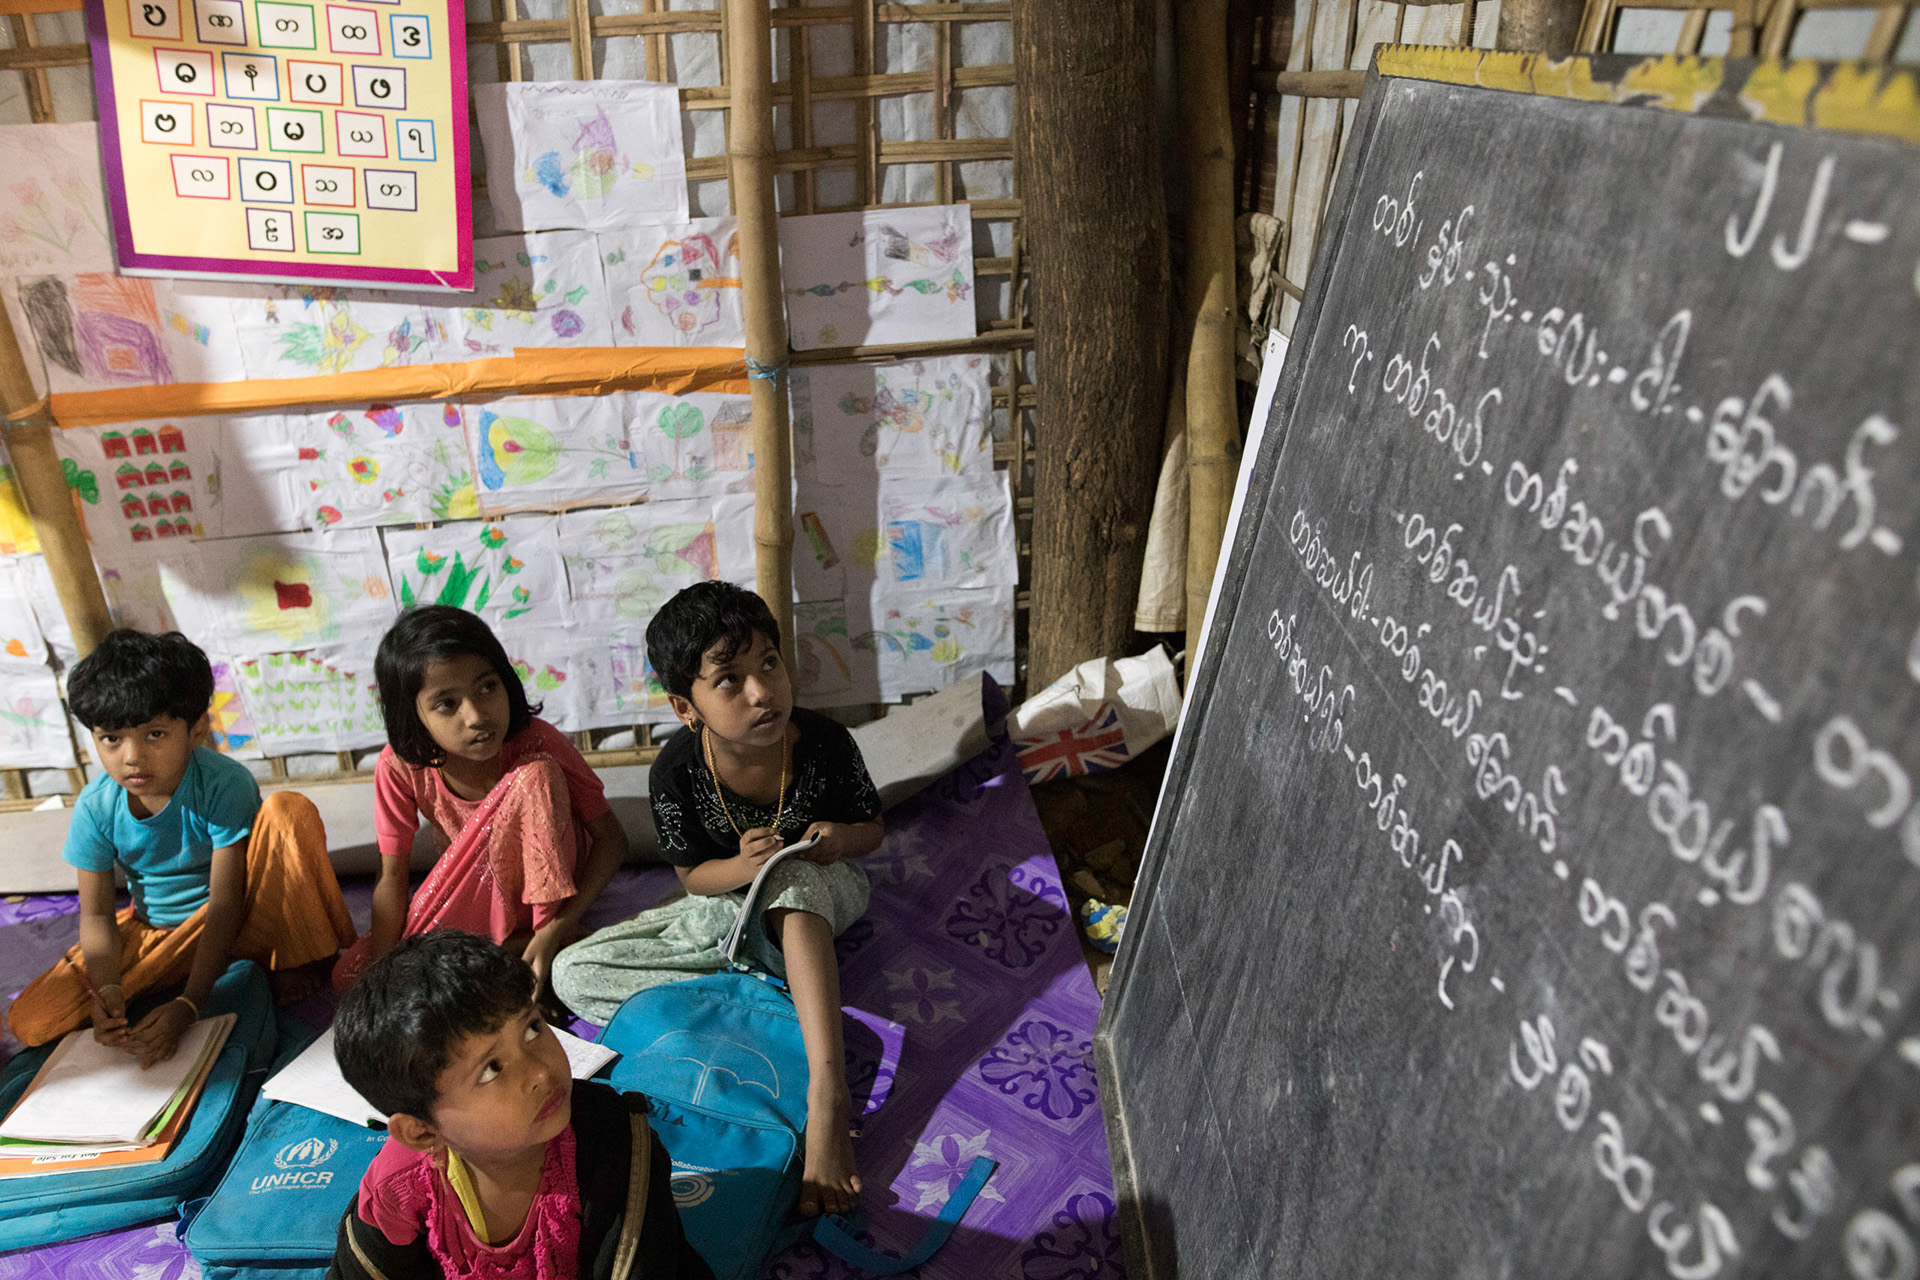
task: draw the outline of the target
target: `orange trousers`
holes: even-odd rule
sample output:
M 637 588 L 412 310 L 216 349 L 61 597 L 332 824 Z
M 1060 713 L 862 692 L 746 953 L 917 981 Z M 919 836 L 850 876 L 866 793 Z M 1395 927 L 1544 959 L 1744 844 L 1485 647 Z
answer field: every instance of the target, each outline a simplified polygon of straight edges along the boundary
M 230 950 L 230 959 L 250 959 L 271 970 L 291 969 L 331 957 L 355 940 L 356 933 L 328 858 L 324 825 L 314 804 L 301 794 L 283 791 L 268 795 L 256 817 L 246 855 L 247 880 L 243 922 Z M 136 918 L 131 905 L 117 915 L 121 948 L 121 987 L 129 1003 L 143 992 L 181 982 L 189 976 L 208 910 L 205 904 L 179 926 L 159 929 Z M 76 944 L 56 965 L 26 986 L 6 1015 L 12 1034 L 28 1047 L 48 1042 L 88 1022 L 91 1006 L 80 947 Z

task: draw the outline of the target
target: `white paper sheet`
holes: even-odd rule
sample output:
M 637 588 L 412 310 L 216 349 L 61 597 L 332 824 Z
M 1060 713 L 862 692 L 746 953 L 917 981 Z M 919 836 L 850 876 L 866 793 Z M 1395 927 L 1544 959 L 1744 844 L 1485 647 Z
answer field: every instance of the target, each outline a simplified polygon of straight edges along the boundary
M 220 419 L 203 417 L 126 422 L 109 427 L 76 427 L 54 432 L 54 441 L 90 543 L 103 565 L 155 558 L 181 543 L 222 533 L 218 472 Z
M 559 536 L 575 612 L 583 627 L 644 627 L 661 606 L 683 587 L 719 576 L 712 502 L 692 499 L 652 502 L 616 509 L 571 512 L 560 517 Z
M 0 276 L 111 272 L 114 268 L 111 228 L 105 206 L 97 125 L 89 121 L 63 124 L 25 124 L 0 127 L 0 155 L 7 156 L 9 175 L 3 183 L 6 213 L 0 216 Z
M 158 568 L 166 600 L 181 629 L 205 649 L 242 658 L 292 650 L 333 647 L 370 654 L 396 613 L 377 534 L 370 530 L 346 530 L 327 534 L 303 533 L 208 541 L 195 545 L 192 555 L 163 562 Z
M 247 378 L 293 378 L 466 360 L 476 355 L 467 348 L 457 315 L 441 296 L 435 302 L 420 301 L 420 296 L 315 286 L 271 285 L 235 292 L 231 308 Z
M 66 715 L 62 707 L 58 683 L 50 667 L 0 669 L 0 768 L 71 768 L 78 764 Z
M 632 501 L 647 494 L 647 483 L 632 447 L 618 396 L 580 396 L 506 399 L 468 407 L 468 439 L 480 510 L 489 515 L 531 508 Z
M 949 589 L 1015 585 L 1019 579 L 1012 502 L 1004 472 L 975 477 L 883 483 L 877 496 L 862 511 L 849 499 L 843 507 L 830 501 L 837 491 L 819 490 L 811 507 L 835 536 L 845 561 L 846 594 L 852 598 L 873 585 L 911 594 Z
M 639 81 L 566 81 L 475 85 L 472 93 L 486 164 L 489 200 L 495 221 L 502 230 L 610 229 L 642 223 L 685 223 L 689 218 L 678 86 Z
M 33 572 L 30 557 L 0 557 L 0 670 L 42 670 L 48 667 L 49 649 L 33 604 Z
M 794 620 L 798 702 L 809 707 L 827 707 L 875 703 L 882 700 L 876 644 L 857 645 L 850 627 L 846 600 L 833 600 L 795 603 Z
M 983 671 L 1004 685 L 1012 684 L 1014 651 L 1014 587 L 1006 586 L 977 589 L 952 589 L 920 594 L 874 589 L 865 618 L 849 617 L 855 645 L 867 645 L 875 653 L 882 695 L 890 700 L 913 693 L 943 688 Z
M 186 382 L 227 382 L 248 376 L 228 298 L 194 282 L 95 274 L 7 278 L 2 289 L 37 392 L 67 393 Z
M 147 1068 L 125 1050 L 96 1042 L 90 1028 L 81 1028 L 65 1036 L 27 1092 L 0 1125 L 0 1136 L 30 1140 L 100 1143 L 135 1143 L 147 1136 L 153 1122 L 185 1086 L 216 1039 L 223 1040 L 235 1022 L 234 1014 L 197 1020 L 182 1034 L 173 1057 Z
M 222 429 L 223 531 L 229 535 L 309 529 L 357 528 L 473 517 L 477 514 L 461 406 L 442 402 L 413 402 L 399 405 L 362 403 L 314 412 L 229 418 Z
M 614 345 L 609 299 L 594 236 L 582 230 L 478 239 L 474 243 L 475 289 L 463 294 L 394 295 L 445 312 L 446 322 L 471 356 L 511 356 L 515 349 Z
M 816 484 L 850 488 L 873 487 L 878 477 L 936 479 L 957 475 L 979 475 L 993 470 L 989 417 L 991 405 L 990 362 L 986 356 L 965 355 L 889 364 L 823 365 L 792 370 L 789 381 L 796 464 Z
M 588 709 L 592 700 L 592 687 L 610 680 L 606 638 L 584 627 L 576 629 L 515 623 L 501 625 L 496 631 L 522 684 L 529 704 L 540 708 L 537 714 L 564 732 L 574 732 L 594 727 Z
M 425 530 L 393 528 L 384 532 L 385 550 L 394 590 L 401 607 L 432 603 L 469 609 L 496 625 L 519 619 L 546 625 L 568 625 L 574 620 L 557 534 L 557 518 L 552 516 L 521 516 L 492 521 L 456 522 Z
M 610 398 L 619 405 L 627 424 L 627 434 L 651 493 L 660 497 L 689 497 L 752 489 L 751 397 L 707 392 L 675 396 L 649 392 L 634 392 Z
M 745 342 L 736 218 L 696 219 L 683 225 L 638 227 L 600 233 L 598 239 L 614 320 L 614 339 L 619 345 L 646 347 L 687 346 L 743 347 Z
M 229 672 L 257 749 L 273 755 L 352 750 L 383 745 L 388 741 L 374 674 L 372 647 L 355 652 L 318 650 L 273 653 L 231 660 Z
M 976 337 L 971 216 L 967 204 L 856 211 L 783 218 L 780 227 L 781 256 L 792 345 L 796 350 Z
M 291 1102 L 366 1127 L 384 1127 L 387 1118 L 344 1080 L 334 1055 L 334 1028 L 330 1027 L 261 1087 L 262 1095 L 270 1100 Z M 581 1039 L 554 1026 L 553 1031 L 566 1053 L 573 1079 L 585 1079 L 618 1056 L 617 1052 Z

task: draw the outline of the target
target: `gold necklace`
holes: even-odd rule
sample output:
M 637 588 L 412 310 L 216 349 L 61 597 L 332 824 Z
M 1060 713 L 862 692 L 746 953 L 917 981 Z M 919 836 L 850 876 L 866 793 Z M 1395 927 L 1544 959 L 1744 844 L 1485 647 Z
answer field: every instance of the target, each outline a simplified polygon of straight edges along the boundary
M 703 725 L 701 739 L 707 765 L 714 784 L 715 793 L 725 816 L 737 837 L 744 834 L 733 816 L 725 798 L 708 735 Z M 775 834 L 779 834 L 783 817 L 791 754 L 790 745 L 783 735 L 782 748 L 782 772 L 780 781 L 775 819 L 771 828 Z

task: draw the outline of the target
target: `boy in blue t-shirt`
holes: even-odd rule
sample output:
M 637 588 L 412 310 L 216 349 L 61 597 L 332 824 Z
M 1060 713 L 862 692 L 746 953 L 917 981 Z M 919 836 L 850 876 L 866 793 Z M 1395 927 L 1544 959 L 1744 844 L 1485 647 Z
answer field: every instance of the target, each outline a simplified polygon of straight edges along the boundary
M 246 766 L 205 747 L 214 684 L 204 652 L 179 633 L 154 635 L 123 629 L 110 634 L 70 675 L 67 700 L 75 717 L 90 729 L 100 769 L 76 799 L 63 857 L 78 870 L 81 942 L 22 992 L 7 1014 L 11 1032 L 28 1046 L 45 1043 L 91 1020 L 97 1040 L 124 1048 L 147 1066 L 169 1058 L 231 958 L 253 959 L 268 969 L 282 1003 L 307 995 L 325 979 L 320 967 L 357 936 L 327 857 L 324 828 L 313 804 L 298 793 L 280 792 L 265 801 Z M 128 1001 L 184 982 L 184 989 L 129 1026 Z M 115 867 L 125 874 L 133 903 L 116 914 Z

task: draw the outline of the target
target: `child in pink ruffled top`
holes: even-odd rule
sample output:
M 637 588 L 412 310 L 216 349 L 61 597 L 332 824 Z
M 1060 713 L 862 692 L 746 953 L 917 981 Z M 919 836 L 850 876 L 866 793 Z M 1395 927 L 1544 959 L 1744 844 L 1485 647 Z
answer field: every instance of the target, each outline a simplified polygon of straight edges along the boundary
M 480 934 L 524 957 L 545 990 L 553 958 L 578 932 L 576 923 L 625 860 L 629 843 L 595 773 L 568 738 L 539 717 L 498 638 L 478 616 L 449 606 L 421 606 L 405 612 L 380 642 L 375 669 L 389 741 L 375 767 L 376 831 L 381 860 L 369 932 L 336 964 L 335 991 L 344 992 L 368 965 L 405 938 L 440 927 Z M 408 874 L 413 841 L 422 816 L 446 837 L 449 845 L 409 901 Z
M 389 1116 L 388 1141 L 369 1168 L 341 1221 L 330 1279 L 562 1280 L 573 1277 L 712 1280 L 711 1270 L 686 1241 L 672 1195 L 670 1159 L 646 1122 L 647 1100 L 591 1081 L 572 1081 L 566 1053 L 534 1004 L 534 975 L 524 962 L 484 939 L 454 930 L 409 938 L 372 965 L 343 1000 L 335 1025 L 335 1053 L 344 1079 Z

